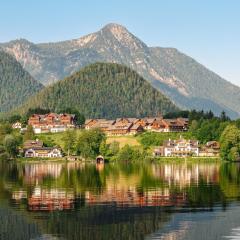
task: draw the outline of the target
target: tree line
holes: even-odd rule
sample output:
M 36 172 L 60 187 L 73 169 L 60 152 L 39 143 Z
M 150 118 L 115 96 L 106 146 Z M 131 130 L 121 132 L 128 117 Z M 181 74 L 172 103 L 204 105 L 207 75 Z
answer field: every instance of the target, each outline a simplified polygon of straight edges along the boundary
M 82 129 L 78 135 L 76 131 L 69 130 L 64 133 L 62 139 L 64 146 L 63 150 L 66 155 L 78 155 L 86 159 L 92 159 L 101 154 L 106 158 L 112 160 L 128 160 L 145 159 L 151 146 L 158 146 L 162 144 L 164 140 L 169 138 L 176 139 L 181 135 L 189 140 L 190 138 L 199 140 L 202 145 L 209 141 L 219 141 L 221 146 L 221 158 L 228 160 L 236 160 L 240 159 L 240 119 L 234 121 L 229 119 L 224 112 L 220 116 L 216 117 L 210 112 L 194 111 L 187 112 L 188 115 L 175 115 L 175 117 L 184 116 L 190 117 L 189 130 L 188 132 L 178 133 L 164 133 L 146 132 L 141 134 L 137 137 L 142 145 L 142 148 L 131 147 L 127 145 L 121 149 L 118 142 L 106 143 L 106 135 L 99 129 L 95 129 L 88 131 Z M 7 120 L 0 123 L 0 156 L 4 157 L 13 158 L 19 155 L 19 151 L 26 140 L 32 140 L 38 137 L 34 133 L 32 127 L 28 126 L 25 132 L 21 133 L 17 130 L 11 128 L 11 124 L 17 120 L 24 120 L 33 113 L 37 113 L 41 114 L 48 113 L 49 109 L 29 109 L 28 113 L 22 116 L 18 115 L 12 116 Z M 65 112 L 74 113 L 78 116 L 79 124 L 83 124 L 85 119 L 83 115 L 79 113 L 77 113 L 75 109 L 65 109 Z M 47 146 L 54 146 L 54 141 L 44 138 L 44 144 Z

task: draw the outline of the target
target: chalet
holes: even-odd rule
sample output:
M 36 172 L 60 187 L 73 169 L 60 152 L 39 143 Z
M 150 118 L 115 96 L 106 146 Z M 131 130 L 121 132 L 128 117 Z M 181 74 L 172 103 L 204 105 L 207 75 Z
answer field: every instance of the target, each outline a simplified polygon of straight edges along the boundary
M 211 142 L 207 142 L 206 145 L 205 145 L 201 148 L 199 152 L 199 156 L 206 157 L 219 157 L 220 153 L 220 146 L 219 142 L 215 141 L 209 141 Z
M 144 131 L 144 128 L 139 124 L 135 124 L 131 126 L 133 127 L 130 128 L 130 133 L 131 135 L 135 135 L 136 134 Z
M 115 120 L 99 120 L 94 126 L 93 124 L 94 128 L 98 128 L 105 132 L 106 132 L 106 130 L 110 127 L 115 124 Z
M 144 128 L 146 130 L 152 130 L 152 127 L 154 123 L 161 120 L 163 118 L 146 118 L 146 124 Z
M 62 132 L 69 128 L 74 128 L 75 126 L 75 116 L 76 115 L 63 113 L 64 114 L 62 114 L 51 113 L 43 115 L 39 114 L 34 114 L 30 117 L 27 124 L 32 126 L 35 133 L 54 132 Z
M 187 118 L 178 118 L 176 119 L 178 123 L 182 124 L 184 127 L 184 129 L 182 130 L 187 131 L 188 129 L 189 123 L 189 119 Z
M 188 127 L 188 119 L 184 118 L 170 119 L 164 119 L 161 117 L 156 117 L 154 118 L 117 118 L 116 120 L 96 119 L 87 119 L 85 123 L 85 129 L 99 128 L 109 135 L 118 135 L 131 134 L 135 134 L 144 130 L 148 131 L 163 132 L 178 132 L 187 131 Z
M 157 118 L 143 118 L 139 119 L 134 123 L 137 124 L 141 125 L 144 129 L 149 130 L 150 130 L 153 123 L 156 119 Z
M 136 121 L 140 121 L 139 120 L 138 118 L 117 118 L 116 120 L 116 124 L 124 124 L 122 125 L 130 123 L 134 124 L 138 122 Z
M 19 122 L 14 122 L 16 123 L 12 124 L 12 128 L 15 129 L 21 129 L 22 128 L 22 124 Z
M 106 132 L 108 128 L 115 124 L 117 122 L 114 120 L 98 119 L 90 119 L 92 120 L 88 119 L 90 120 L 86 120 L 85 125 L 85 129 L 90 130 L 88 129 L 98 128 L 102 130 L 104 132 Z
M 128 135 L 130 134 L 130 130 L 133 125 L 133 123 L 127 123 L 123 124 L 122 122 L 119 122 L 115 124 L 110 126 L 109 127 L 106 131 L 106 134 L 109 135 Z
M 104 121 L 107 119 L 86 119 L 85 124 L 84 125 L 86 130 L 88 130 L 94 128 L 96 127 L 93 125 L 97 124 L 97 122 L 104 120 Z
M 155 149 L 153 154 L 156 156 L 163 156 L 167 157 L 171 156 L 176 157 L 198 156 L 199 156 L 199 144 L 197 140 L 187 140 L 180 137 L 180 139 L 176 140 L 171 140 L 171 139 L 164 141 L 163 146 L 162 146 L 159 148 Z
M 176 118 L 178 119 L 158 119 L 154 121 L 151 128 L 153 131 L 162 132 L 180 132 L 187 131 L 188 127 L 188 120 L 186 119 L 180 118 Z
M 167 123 L 162 120 L 164 119 L 158 119 L 154 120 L 151 126 L 151 130 L 157 132 L 167 132 L 168 127 Z
M 29 148 L 25 150 L 24 156 L 27 158 L 31 157 L 48 158 L 53 158 L 62 157 L 61 149 L 60 149 L 56 147 L 43 147 L 39 148 Z
M 165 156 L 164 149 L 164 147 L 162 146 L 159 147 L 154 149 L 153 154 L 154 157 L 158 157 Z

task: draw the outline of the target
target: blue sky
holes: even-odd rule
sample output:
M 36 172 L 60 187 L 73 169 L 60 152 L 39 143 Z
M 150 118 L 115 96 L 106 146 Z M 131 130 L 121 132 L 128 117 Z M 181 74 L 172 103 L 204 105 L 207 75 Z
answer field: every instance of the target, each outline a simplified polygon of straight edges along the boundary
M 4 42 L 18 38 L 25 38 L 33 42 L 42 42 L 57 41 L 75 38 L 96 31 L 106 24 L 112 22 L 122 24 L 133 33 L 150 46 L 174 47 L 190 56 L 228 80 L 240 86 L 240 1 L 236 0 L 135 0 L 110 0 L 102 1 L 59 0 L 1 0 L 0 9 L 0 42 Z

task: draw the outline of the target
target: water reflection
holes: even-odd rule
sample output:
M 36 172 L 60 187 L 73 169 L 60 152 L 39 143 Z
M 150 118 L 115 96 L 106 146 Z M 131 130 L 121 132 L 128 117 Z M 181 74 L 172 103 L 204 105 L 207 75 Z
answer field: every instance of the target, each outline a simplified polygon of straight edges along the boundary
M 108 204 L 115 204 L 118 206 L 183 206 L 189 203 L 189 196 L 188 191 L 192 187 L 197 188 L 203 183 L 208 186 L 219 183 L 219 174 L 220 164 L 171 164 L 131 165 L 106 165 L 102 164 L 92 165 L 87 165 L 79 163 L 29 163 L 27 164 L 13 164 L 9 169 L 9 177 L 17 173 L 19 181 L 16 182 L 12 181 L 11 184 L 17 183 L 12 192 L 12 199 L 18 201 L 22 199 L 27 199 L 28 207 L 29 210 L 49 210 L 69 209 L 74 208 L 74 200 L 80 198 L 84 199 L 85 205 Z
M 12 214 L 22 218 L 20 221 L 25 224 L 26 230 L 24 237 L 10 238 L 10 232 L 3 238 L 2 232 L 8 232 L 8 225 L 5 226 L 7 230 L 0 227 L 0 239 L 26 239 L 34 237 L 48 236 L 52 238 L 75 239 L 142 239 L 147 236 L 159 239 L 180 239 L 189 232 L 193 222 L 198 220 L 186 221 L 187 216 L 193 212 L 207 212 L 203 215 L 210 219 L 206 213 L 220 207 L 226 212 L 228 205 L 238 202 L 240 195 L 240 167 L 236 164 L 211 163 L 179 164 L 170 163 L 164 164 L 102 164 L 98 165 L 77 163 L 28 163 L 24 164 L 11 162 L 12 163 L 1 162 L 0 169 L 0 221 L 7 216 L 9 223 L 18 229 L 14 224 L 15 217 L 11 217 Z M 170 229 L 166 229 L 165 224 L 171 222 L 172 217 L 185 213 L 184 218 L 173 224 Z M 7 208 L 9 212 L 2 213 L 1 209 Z M 195 239 L 203 239 L 200 237 Z

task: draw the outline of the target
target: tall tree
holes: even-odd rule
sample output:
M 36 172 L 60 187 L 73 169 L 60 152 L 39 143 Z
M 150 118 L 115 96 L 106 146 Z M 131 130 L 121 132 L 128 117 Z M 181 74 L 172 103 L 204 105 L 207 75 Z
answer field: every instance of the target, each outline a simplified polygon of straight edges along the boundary
M 107 141 L 106 140 L 106 137 L 104 133 L 99 129 L 94 129 L 86 131 L 82 131 L 79 137 L 77 145 L 77 152 L 82 156 L 85 158 L 89 158 L 92 159 L 96 157 L 96 156 L 100 154 L 100 148 L 101 144 L 103 147 L 103 142 Z
M 64 149 L 68 156 L 73 153 L 74 149 L 75 151 L 76 137 L 76 131 L 68 129 L 68 130 L 64 132 L 64 136 L 62 140 L 63 140 L 64 144 Z
M 17 148 L 18 144 L 17 140 L 13 137 L 15 136 L 10 135 L 6 135 L 3 142 L 3 147 L 4 145 L 5 150 L 10 157 L 16 157 L 18 152 Z
M 35 138 L 35 134 L 32 126 L 30 125 L 28 125 L 27 128 L 26 132 L 24 134 L 23 141 L 32 140 Z
M 221 155 L 223 159 L 234 161 L 240 158 L 240 129 L 239 129 L 234 125 L 228 125 L 224 130 L 222 134 L 220 139 L 221 151 Z

